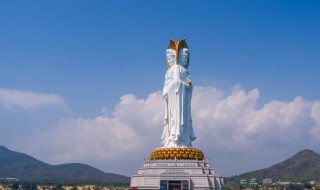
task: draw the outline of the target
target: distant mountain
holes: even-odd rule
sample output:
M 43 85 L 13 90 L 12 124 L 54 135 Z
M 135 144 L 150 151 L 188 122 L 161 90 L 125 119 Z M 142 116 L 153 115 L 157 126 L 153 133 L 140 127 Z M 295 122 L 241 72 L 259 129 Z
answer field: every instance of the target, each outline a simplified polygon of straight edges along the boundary
M 34 158 L 26 154 L 12 151 L 3 146 L 0 146 L 0 178 L 5 178 L 9 177 L 16 178 L 23 180 L 41 182 L 64 183 L 106 183 L 129 184 L 129 178 L 125 176 L 110 173 L 106 173 L 102 171 L 88 165 L 76 163 L 56 165 L 50 165 Z
M 299 181 L 316 179 L 320 179 L 320 155 L 311 150 L 306 149 L 299 152 L 290 158 L 278 164 L 272 166 L 268 168 L 250 172 L 246 173 L 236 176 L 230 178 L 231 181 L 243 179 L 248 179 L 255 178 L 259 181 L 265 178 L 269 178 L 274 180 L 289 181 Z

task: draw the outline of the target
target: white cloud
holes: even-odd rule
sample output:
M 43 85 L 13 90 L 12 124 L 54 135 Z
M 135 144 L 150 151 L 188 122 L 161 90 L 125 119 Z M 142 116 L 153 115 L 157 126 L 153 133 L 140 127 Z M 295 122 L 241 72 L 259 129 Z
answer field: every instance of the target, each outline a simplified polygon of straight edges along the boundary
M 246 92 L 240 89 L 235 89 L 229 96 L 220 99 L 217 103 L 205 111 L 209 113 L 205 120 L 200 118 L 197 113 L 203 110 L 194 110 L 196 118 L 194 118 L 195 126 L 200 127 L 199 135 L 203 136 L 200 140 L 202 145 L 205 145 L 205 139 L 210 139 L 212 144 L 217 145 L 217 149 L 233 151 L 256 151 L 267 148 L 272 149 L 276 149 L 283 146 L 287 148 L 291 146 L 300 147 L 309 145 L 318 140 L 311 132 L 319 127 L 317 125 L 320 115 L 315 114 L 312 116 L 310 111 L 318 112 L 314 107 L 318 104 L 317 102 L 307 101 L 301 97 L 297 97 L 292 101 L 288 102 L 272 101 L 264 105 L 260 110 L 255 107 L 259 97 L 259 91 L 256 89 Z
M 44 133 L 40 133 L 36 134 L 38 141 L 43 142 L 40 144 L 28 144 L 26 148 L 34 152 L 47 152 L 42 154 L 49 157 L 43 158 L 51 163 L 82 162 L 95 160 L 111 161 L 127 159 L 142 159 L 141 157 L 148 148 L 150 152 L 155 146 L 160 146 L 159 136 L 163 127 L 161 125 L 163 118 L 162 110 L 163 104 L 160 93 L 156 92 L 151 94 L 145 99 L 137 99 L 134 95 L 130 94 L 122 96 L 119 102 L 112 113 L 107 114 L 105 109 L 103 109 L 103 115 L 88 119 L 79 118 L 75 119 L 65 119 L 55 128 Z M 149 151 L 144 157 L 148 157 Z M 46 147 L 45 151 L 42 147 Z M 44 157 L 40 155 L 39 157 Z
M 0 87 L 0 108 L 8 109 L 21 108 L 28 110 L 32 110 L 37 109 L 43 107 L 47 107 L 51 106 L 56 107 L 63 109 L 66 107 L 65 103 L 62 98 L 54 94 L 48 94 L 38 93 L 30 91 L 15 90 L 9 89 L 1 89 Z
M 312 106 L 310 115 L 313 119 L 314 123 L 314 126 L 316 127 L 312 128 L 311 133 L 314 137 L 315 138 L 316 138 L 320 139 L 319 136 L 320 138 L 320 103 L 319 101 L 315 101 Z
M 265 104 L 262 108 L 257 109 L 256 105 L 259 99 L 259 92 L 257 88 L 247 92 L 236 86 L 230 94 L 226 95 L 220 90 L 213 87 L 196 87 L 193 94 L 192 105 L 192 110 L 194 129 L 198 138 L 193 145 L 204 150 L 208 158 L 217 157 L 214 152 L 228 152 L 246 154 L 257 153 L 262 149 L 267 152 L 272 153 L 282 151 L 295 152 L 307 147 L 319 147 L 320 121 L 320 101 L 308 101 L 299 96 L 288 102 L 279 101 L 275 100 Z M 79 162 L 91 163 L 101 168 L 115 168 L 114 163 L 121 162 L 117 170 L 129 175 L 138 169 L 136 163 L 141 164 L 143 157 L 147 157 L 155 147 L 160 146 L 160 137 L 162 132 L 163 114 L 163 100 L 160 92 L 150 94 L 146 99 L 138 99 L 133 94 L 124 95 L 111 113 L 87 119 L 80 118 L 63 120 L 56 128 L 45 133 L 37 133 L 37 139 L 43 143 L 27 144 L 29 151 L 52 163 Z M 248 156 L 245 160 L 255 159 Z

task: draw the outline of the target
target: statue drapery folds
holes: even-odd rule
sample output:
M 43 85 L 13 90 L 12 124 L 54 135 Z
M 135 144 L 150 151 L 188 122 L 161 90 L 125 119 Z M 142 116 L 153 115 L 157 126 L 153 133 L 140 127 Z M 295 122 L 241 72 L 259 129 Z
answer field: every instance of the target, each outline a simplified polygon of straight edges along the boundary
M 191 77 L 187 69 L 188 68 L 190 56 L 189 55 L 189 50 L 185 40 L 181 40 L 177 42 L 171 40 L 168 48 L 166 54 L 168 69 L 165 76 L 165 81 L 163 91 L 163 95 L 165 102 L 165 106 L 164 129 L 162 136 L 162 142 L 163 146 L 168 148 L 177 147 L 192 147 L 192 143 L 190 143 L 196 139 L 193 129 L 192 125 L 191 112 L 191 101 L 192 91 L 193 87 L 191 81 Z

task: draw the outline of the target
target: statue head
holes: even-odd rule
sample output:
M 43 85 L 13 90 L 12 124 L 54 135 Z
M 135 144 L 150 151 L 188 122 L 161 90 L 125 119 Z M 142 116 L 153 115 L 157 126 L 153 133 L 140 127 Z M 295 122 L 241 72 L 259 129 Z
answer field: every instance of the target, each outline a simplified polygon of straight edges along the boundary
M 167 49 L 166 52 L 166 56 L 168 67 L 170 67 L 176 64 L 176 60 L 177 54 L 176 56 L 176 51 L 172 49 Z
M 187 48 L 182 48 L 179 50 L 179 54 L 178 57 L 179 55 L 178 63 L 179 65 L 184 67 L 186 68 L 188 67 L 189 59 L 189 49 Z
M 190 56 L 188 47 L 185 41 L 185 39 L 183 39 L 179 41 L 170 40 L 170 42 L 166 52 L 166 55 L 168 67 L 169 68 L 174 65 L 178 64 L 186 68 L 188 67 L 189 63 Z
M 168 68 L 170 68 L 172 66 L 177 64 L 177 58 L 178 58 L 177 56 L 178 42 L 174 41 L 175 40 L 170 40 L 169 46 L 168 47 L 166 51 L 166 55 Z
M 178 46 L 178 64 L 183 67 L 188 68 L 189 63 L 190 59 L 190 56 L 189 49 L 185 41 L 185 39 L 181 40 L 180 39 Z

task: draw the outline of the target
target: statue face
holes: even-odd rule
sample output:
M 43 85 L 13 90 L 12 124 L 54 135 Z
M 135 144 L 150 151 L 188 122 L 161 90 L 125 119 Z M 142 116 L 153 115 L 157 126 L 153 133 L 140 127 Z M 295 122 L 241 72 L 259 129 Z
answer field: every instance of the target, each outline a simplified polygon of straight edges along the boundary
M 166 52 L 167 64 L 168 62 L 170 68 L 172 66 L 175 65 L 176 61 L 176 51 L 172 49 L 167 49 Z
M 189 56 L 189 49 L 187 48 L 183 48 L 179 50 L 179 65 L 180 65 L 186 68 L 186 67 L 188 63 L 187 63 Z

